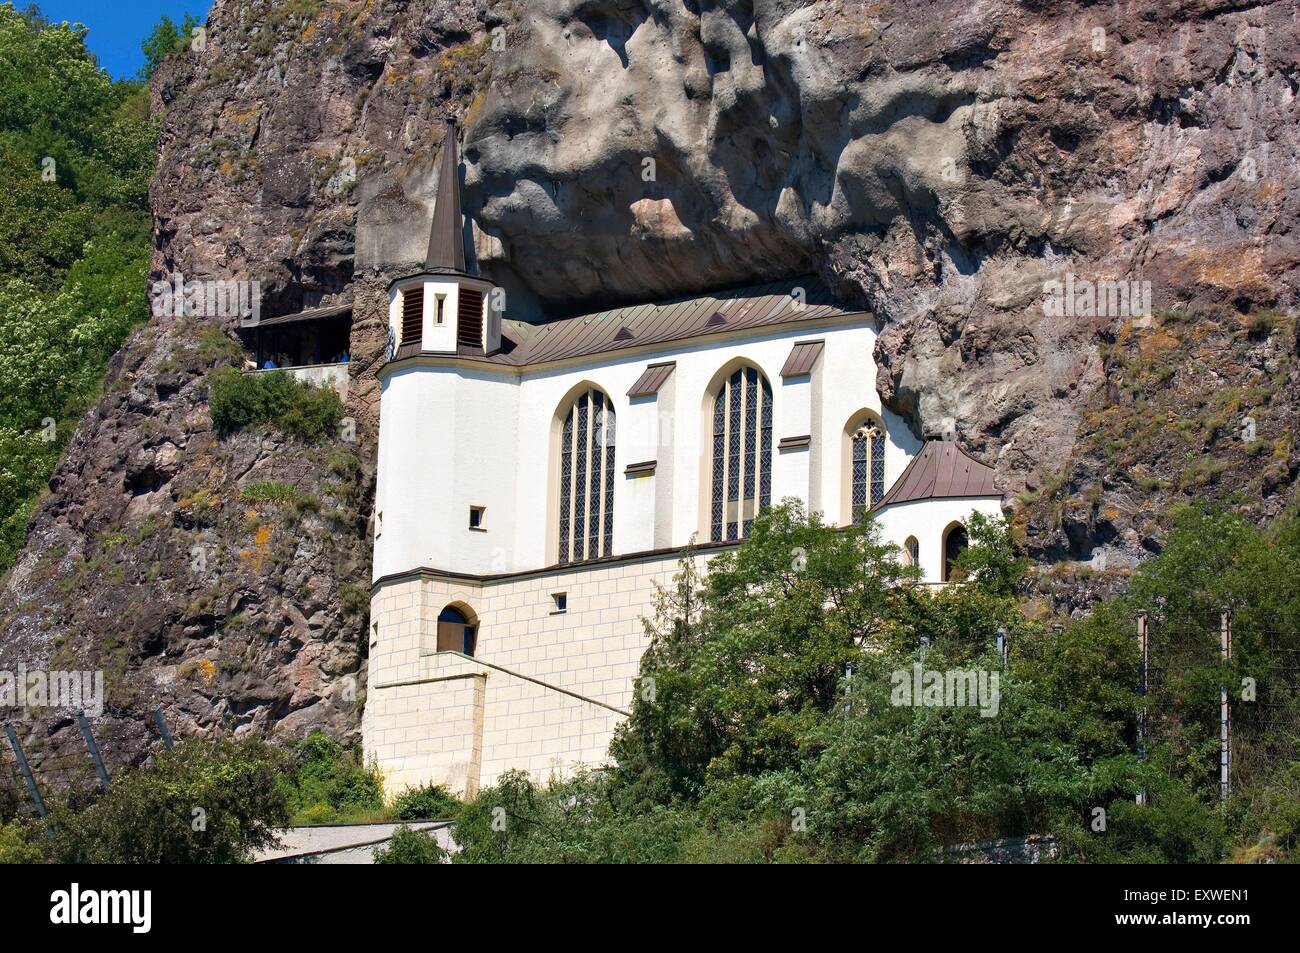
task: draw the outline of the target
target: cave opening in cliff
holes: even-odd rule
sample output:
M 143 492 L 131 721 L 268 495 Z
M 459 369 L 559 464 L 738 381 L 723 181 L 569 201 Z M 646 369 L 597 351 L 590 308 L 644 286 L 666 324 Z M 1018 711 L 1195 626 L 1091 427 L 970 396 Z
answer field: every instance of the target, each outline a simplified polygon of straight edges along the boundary
M 246 346 L 252 353 L 252 360 L 258 369 L 291 368 L 347 363 L 350 359 L 350 340 L 352 309 L 349 304 L 313 309 L 263 320 L 240 328 L 240 334 Z

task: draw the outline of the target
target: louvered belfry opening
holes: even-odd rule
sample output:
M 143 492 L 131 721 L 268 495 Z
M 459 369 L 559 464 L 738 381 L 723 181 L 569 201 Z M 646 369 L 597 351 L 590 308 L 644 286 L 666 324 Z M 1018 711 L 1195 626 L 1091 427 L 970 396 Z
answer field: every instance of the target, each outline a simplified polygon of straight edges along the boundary
M 612 539 L 615 439 L 615 413 L 609 398 L 599 390 L 591 389 L 579 396 L 570 407 L 564 418 L 561 435 L 560 456 L 560 492 L 558 526 L 559 545 L 558 562 L 562 564 L 612 556 Z
M 462 285 L 459 292 L 457 336 L 457 344 L 461 346 L 481 348 L 483 344 L 483 296 L 480 291 L 468 288 Z
M 748 535 L 757 512 L 770 505 L 771 492 L 773 403 L 771 388 L 765 376 L 754 367 L 737 369 L 727 378 L 717 392 L 714 403 L 711 502 L 711 541 L 737 540 Z
M 422 329 L 424 290 L 422 285 L 415 285 L 402 290 L 402 323 L 401 340 L 403 344 L 420 341 L 422 337 Z
M 852 472 L 851 477 L 852 499 L 852 520 L 854 524 L 859 524 L 871 508 L 879 504 L 884 495 L 884 433 L 880 426 L 873 422 L 867 422 L 857 428 L 852 437 Z

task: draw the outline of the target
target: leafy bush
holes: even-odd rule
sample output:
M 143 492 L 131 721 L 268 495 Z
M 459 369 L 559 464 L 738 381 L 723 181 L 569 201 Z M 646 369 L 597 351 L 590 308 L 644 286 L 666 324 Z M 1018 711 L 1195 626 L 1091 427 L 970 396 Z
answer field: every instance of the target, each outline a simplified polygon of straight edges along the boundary
M 461 801 L 453 795 L 442 785 L 425 785 L 404 790 L 395 800 L 391 808 L 392 817 L 402 820 L 444 819 L 454 817 L 463 805 Z
M 60 863 L 246 863 L 256 849 L 275 844 L 274 829 L 285 825 L 289 819 L 288 805 L 280 780 L 285 768 L 283 755 L 258 739 L 215 742 L 187 738 L 169 752 L 159 753 L 151 764 L 119 773 L 96 803 L 78 814 L 61 807 L 53 812 L 54 832 L 50 842 L 50 859 Z
M 44 863 L 44 854 L 37 840 L 36 832 L 29 826 L 20 821 L 15 820 L 7 823 L 0 820 L 0 865 Z
M 294 753 L 295 770 L 286 781 L 290 806 L 296 824 L 328 823 L 383 817 L 382 781 L 377 768 L 364 766 L 356 752 L 346 750 L 320 732 L 314 732 L 296 746 Z
M 286 433 L 308 441 L 317 441 L 337 433 L 344 409 L 343 404 L 337 393 L 330 387 L 313 387 L 309 385 L 300 385 L 294 400 L 276 420 L 277 425 Z
M 235 368 L 222 367 L 209 374 L 209 404 L 214 425 L 221 434 L 228 435 L 255 424 L 272 423 L 287 434 L 309 441 L 318 440 L 335 432 L 343 414 L 343 404 L 337 394 L 329 387 L 318 388 L 297 380 L 289 372 L 277 371 L 246 374 Z
M 447 852 L 430 832 L 413 830 L 403 824 L 397 830 L 386 846 L 376 848 L 373 853 L 374 864 L 443 864 L 447 858 Z

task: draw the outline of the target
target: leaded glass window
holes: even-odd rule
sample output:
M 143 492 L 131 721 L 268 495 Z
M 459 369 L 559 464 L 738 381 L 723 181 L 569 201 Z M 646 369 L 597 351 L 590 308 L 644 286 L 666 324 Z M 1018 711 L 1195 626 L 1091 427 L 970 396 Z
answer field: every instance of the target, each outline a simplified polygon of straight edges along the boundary
M 592 388 L 576 398 L 565 414 L 561 429 L 558 530 L 558 559 L 560 563 L 578 562 L 612 555 L 614 483 L 615 413 L 609 397 Z
M 772 391 L 766 377 L 753 366 L 736 370 L 719 387 L 714 399 L 710 518 L 712 542 L 736 540 L 749 534 L 754 518 L 759 510 L 770 505 L 772 454 Z
M 880 502 L 884 495 L 884 432 L 875 421 L 868 421 L 853 431 L 851 447 L 851 498 L 853 523 L 860 523 L 867 511 Z

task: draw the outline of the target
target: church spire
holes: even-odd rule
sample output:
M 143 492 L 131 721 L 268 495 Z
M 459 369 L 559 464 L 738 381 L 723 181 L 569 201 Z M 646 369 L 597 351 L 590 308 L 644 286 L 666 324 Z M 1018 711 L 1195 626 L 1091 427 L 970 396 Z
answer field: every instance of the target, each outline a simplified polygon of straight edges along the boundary
M 466 260 L 463 241 L 459 178 L 459 163 L 454 119 L 447 118 L 438 174 L 437 194 L 425 266 L 427 272 L 448 272 L 467 273 Z

